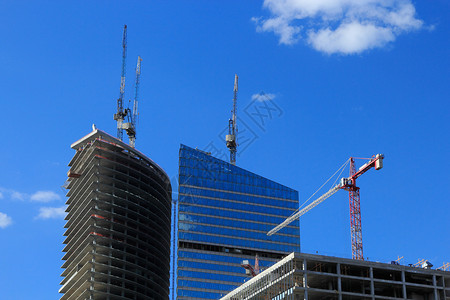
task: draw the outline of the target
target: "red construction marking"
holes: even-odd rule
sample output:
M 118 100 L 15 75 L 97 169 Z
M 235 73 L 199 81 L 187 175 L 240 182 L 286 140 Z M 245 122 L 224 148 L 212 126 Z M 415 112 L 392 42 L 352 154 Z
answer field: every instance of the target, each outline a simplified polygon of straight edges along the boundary
M 107 238 L 109 237 L 96 232 L 90 232 L 91 235 L 94 235 L 103 237 Z
M 97 138 L 97 140 L 104 142 L 108 144 L 113 145 L 115 146 L 123 149 L 123 147 L 121 145 L 105 140 L 101 138 Z
M 104 151 L 109 151 L 109 150 L 105 148 L 100 146 L 96 146 L 97 149 L 106 150 Z
M 96 214 L 91 214 L 92 217 L 103 219 L 107 220 L 107 218 Z
M 108 158 L 97 154 L 97 155 L 94 156 L 98 158 L 108 159 L 109 160 Z

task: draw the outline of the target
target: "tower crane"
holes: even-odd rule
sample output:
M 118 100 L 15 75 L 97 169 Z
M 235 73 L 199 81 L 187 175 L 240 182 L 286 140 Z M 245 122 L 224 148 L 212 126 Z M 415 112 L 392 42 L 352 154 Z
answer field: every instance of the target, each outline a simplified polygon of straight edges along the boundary
M 126 61 L 127 43 L 127 25 L 124 25 L 123 33 L 122 46 L 122 65 L 121 76 L 120 93 L 119 97 L 117 101 L 117 112 L 114 116 L 114 118 L 117 122 L 117 138 L 122 141 L 123 139 L 123 123 L 124 119 L 127 114 L 127 110 L 123 110 L 123 99 L 125 88 Z
M 131 147 L 135 148 L 136 130 L 136 126 L 138 115 L 138 95 L 140 79 L 141 69 L 141 62 L 142 60 L 140 56 L 138 56 L 136 71 L 135 94 L 133 105 L 133 109 L 128 108 L 124 109 L 123 105 L 123 101 L 125 89 L 126 60 L 127 48 L 127 25 L 124 25 L 123 33 L 122 46 L 122 64 L 121 77 L 120 92 L 119 97 L 117 101 L 117 113 L 114 114 L 114 118 L 117 122 L 117 138 L 122 141 L 123 139 L 123 130 L 125 130 L 129 138 L 129 143 Z M 126 116 L 127 118 L 127 122 L 124 122 Z
M 129 138 L 129 142 L 130 146 L 134 148 L 135 147 L 136 133 L 136 126 L 138 115 L 138 94 L 140 81 L 141 67 L 141 62 L 142 60 L 140 56 L 138 56 L 136 71 L 135 92 L 135 97 L 133 103 L 133 111 L 129 108 L 126 109 L 128 118 L 128 122 L 123 124 L 123 128 L 126 132 Z
M 331 189 L 308 205 L 291 216 L 268 232 L 267 235 L 272 235 L 288 225 L 293 221 L 312 209 L 325 200 L 330 197 L 338 191 L 342 189 L 349 191 L 350 217 L 351 223 L 352 259 L 364 260 L 363 253 L 362 230 L 361 219 L 360 200 L 359 187 L 356 186 L 356 179 L 373 167 L 377 170 L 380 170 L 383 166 L 384 154 L 376 154 L 368 162 L 363 165 L 356 171 L 354 160 L 356 159 L 352 157 L 350 159 L 350 172 L 349 177 L 341 178 L 339 183 L 331 188 Z
M 239 75 L 235 74 L 234 88 L 233 101 L 233 108 L 231 112 L 231 118 L 229 119 L 228 134 L 227 136 L 226 134 L 226 144 L 230 151 L 230 163 L 234 165 L 236 164 L 237 141 L 236 137 L 237 135 L 237 126 L 236 122 L 237 108 L 237 103 L 238 81 L 238 76 Z

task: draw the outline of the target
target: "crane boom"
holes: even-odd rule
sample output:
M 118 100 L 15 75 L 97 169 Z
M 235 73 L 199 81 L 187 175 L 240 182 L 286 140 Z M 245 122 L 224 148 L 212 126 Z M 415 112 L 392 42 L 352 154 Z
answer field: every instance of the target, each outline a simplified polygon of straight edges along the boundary
M 237 126 L 236 122 L 237 116 L 237 103 L 238 81 L 238 76 L 239 75 L 235 74 L 234 88 L 233 97 L 233 106 L 231 118 L 229 120 L 229 131 L 227 136 L 226 134 L 226 144 L 230 151 L 230 163 L 234 165 L 236 164 L 236 160 L 237 144 L 236 140 L 237 130 Z
M 120 95 L 118 104 L 118 108 L 123 109 L 123 97 L 125 90 L 125 83 L 126 67 L 126 63 L 127 43 L 127 25 L 124 25 L 123 33 L 122 46 L 122 63 L 121 76 Z
M 138 115 L 138 96 L 140 82 L 141 66 L 142 59 L 139 55 L 136 69 L 136 73 L 135 92 L 135 97 L 133 105 L 133 127 L 136 128 L 136 126 Z
M 310 204 L 301 210 L 289 217 L 284 221 L 268 232 L 267 235 L 270 236 L 274 234 L 291 223 L 292 222 L 309 211 L 334 194 L 340 189 L 343 187 L 340 183 L 332 188 L 327 192 L 314 201 Z
M 123 140 L 123 123 L 124 119 L 127 114 L 127 111 L 123 109 L 123 98 L 125 90 L 125 86 L 126 64 L 127 41 L 127 25 L 124 25 L 123 33 L 122 46 L 122 62 L 121 77 L 120 92 L 119 97 L 117 101 L 117 112 L 118 113 L 114 114 L 114 118 L 117 122 L 117 136 L 119 140 Z
M 135 147 L 136 133 L 136 126 L 138 115 L 138 95 L 140 79 L 141 69 L 141 62 L 142 60 L 140 56 L 138 56 L 137 64 L 136 69 L 135 95 L 135 97 L 133 103 L 133 108 L 132 113 L 130 109 L 129 112 L 129 122 L 124 124 L 124 127 L 126 131 L 129 138 L 129 142 L 130 146 L 134 148 Z

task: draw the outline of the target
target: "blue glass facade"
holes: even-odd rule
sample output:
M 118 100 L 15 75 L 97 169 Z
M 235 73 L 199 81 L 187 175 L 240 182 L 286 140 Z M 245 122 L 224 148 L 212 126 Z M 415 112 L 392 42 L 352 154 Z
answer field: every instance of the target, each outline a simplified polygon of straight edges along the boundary
M 217 299 L 240 285 L 249 278 L 241 264 L 244 259 L 255 265 L 255 255 L 258 255 L 260 268 L 267 268 L 289 253 L 299 250 L 299 220 L 295 221 L 273 236 L 266 236 L 267 232 L 293 213 L 298 207 L 298 192 L 294 190 L 209 155 L 204 152 L 181 145 L 179 164 L 178 234 L 177 287 L 177 299 Z

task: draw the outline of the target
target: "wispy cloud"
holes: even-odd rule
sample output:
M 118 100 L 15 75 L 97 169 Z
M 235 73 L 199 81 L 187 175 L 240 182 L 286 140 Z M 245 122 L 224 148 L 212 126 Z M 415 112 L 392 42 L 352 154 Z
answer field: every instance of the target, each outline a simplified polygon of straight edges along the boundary
M 66 216 L 66 212 L 65 211 L 66 207 L 64 206 L 60 207 L 42 207 L 39 209 L 39 213 L 37 217 L 35 218 L 40 219 L 50 219 L 54 218 L 56 219 L 61 218 L 61 219 L 65 217 Z
M 30 196 L 30 200 L 32 201 L 41 202 L 50 202 L 55 200 L 59 200 L 61 198 L 59 195 L 52 191 L 38 191 L 36 192 Z
M 7 214 L 0 212 L 0 228 L 5 228 L 10 225 L 12 224 L 12 218 L 7 215 Z
M 11 189 L 8 189 L 0 187 L 0 199 L 7 199 L 23 201 L 44 202 L 44 203 L 61 199 L 60 195 L 52 191 L 45 190 L 41 190 L 31 194 L 26 193 Z
M 254 94 L 252 95 L 251 99 L 253 100 L 260 101 L 260 102 L 273 100 L 276 96 L 275 94 L 270 93 L 266 93 L 260 92 L 262 93 Z
M 258 32 L 272 32 L 279 37 L 279 43 L 289 45 L 296 43 L 301 39 L 318 51 L 329 54 L 354 54 L 363 52 L 370 49 L 382 47 L 392 42 L 401 34 L 422 28 L 424 22 L 417 18 L 415 8 L 410 0 L 265 0 L 263 6 L 270 11 L 270 17 L 266 18 L 259 17 L 251 19 L 256 23 Z
M 28 196 L 27 194 L 16 191 L 11 191 L 10 194 L 11 199 L 16 200 L 21 200 L 21 201 L 25 200 Z

